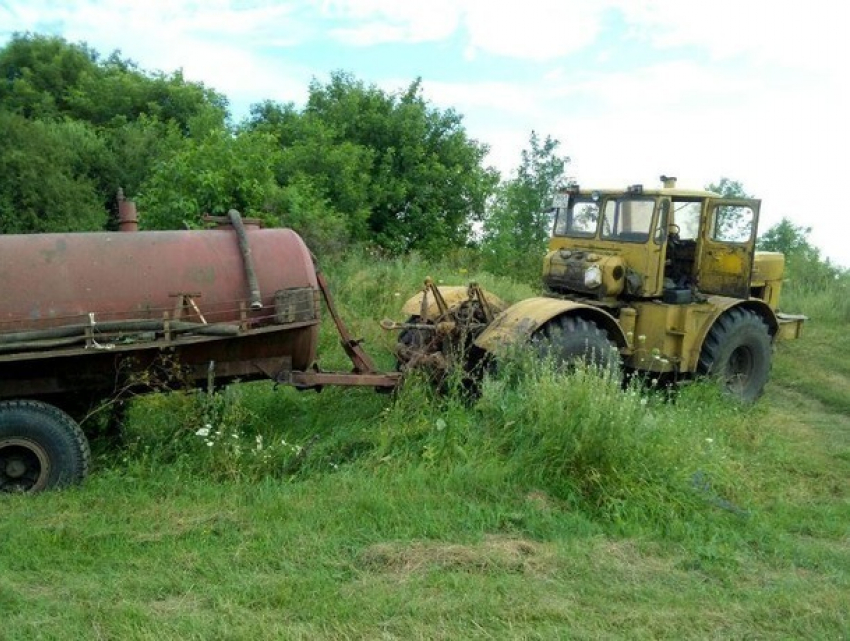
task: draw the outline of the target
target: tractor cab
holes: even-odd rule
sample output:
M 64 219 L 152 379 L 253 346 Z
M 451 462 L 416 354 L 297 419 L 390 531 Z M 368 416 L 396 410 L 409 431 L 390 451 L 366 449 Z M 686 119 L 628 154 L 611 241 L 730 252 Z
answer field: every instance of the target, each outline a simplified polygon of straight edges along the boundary
M 742 298 L 750 297 L 759 200 L 725 199 L 714 192 L 676 189 L 675 178 L 662 177 L 663 188 L 646 190 L 639 184 L 623 190 L 582 190 L 577 187 L 560 190 L 554 201 L 555 223 L 543 269 L 543 281 L 553 293 L 599 301 L 603 305 L 618 306 L 621 300 L 659 299 L 672 304 L 693 302 L 698 294 L 713 294 Z

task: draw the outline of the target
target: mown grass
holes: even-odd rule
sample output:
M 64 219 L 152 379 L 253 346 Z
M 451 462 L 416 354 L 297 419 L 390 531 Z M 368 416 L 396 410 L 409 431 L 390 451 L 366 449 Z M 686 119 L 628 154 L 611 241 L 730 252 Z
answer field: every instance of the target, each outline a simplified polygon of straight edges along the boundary
M 690 385 L 673 396 L 581 371 L 568 375 L 522 359 L 485 385 L 474 402 L 457 393 L 436 397 L 424 382 L 412 380 L 396 395 L 330 388 L 316 395 L 259 383 L 231 386 L 222 394 L 153 395 L 132 404 L 124 448 L 99 454 L 94 475 L 80 488 L 32 497 L 3 496 L 0 524 L 0 635 L 3 639 L 322 638 L 845 638 L 850 632 L 846 594 L 850 594 L 850 423 L 846 325 L 813 317 L 800 342 L 779 345 L 767 394 L 753 408 L 731 405 L 709 385 Z M 455 265 L 434 266 L 414 257 L 406 261 L 347 260 L 328 269 L 343 315 L 385 368 L 393 361 L 376 320 L 393 315 L 426 275 L 454 283 L 474 278 L 509 301 L 529 295 L 529 288 Z M 323 327 L 321 352 L 327 368 L 346 368 L 329 327 Z

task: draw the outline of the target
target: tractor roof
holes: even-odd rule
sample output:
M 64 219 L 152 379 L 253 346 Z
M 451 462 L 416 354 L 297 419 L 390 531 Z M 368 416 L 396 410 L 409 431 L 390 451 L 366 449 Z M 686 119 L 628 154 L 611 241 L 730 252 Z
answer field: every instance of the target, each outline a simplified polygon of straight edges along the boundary
M 590 196 L 594 193 L 604 196 L 634 195 L 663 196 L 693 199 L 716 198 L 722 197 L 719 193 L 703 190 L 672 188 L 662 188 L 646 189 L 639 185 L 635 185 L 625 188 L 608 188 L 588 189 L 580 188 L 577 193 L 583 196 Z

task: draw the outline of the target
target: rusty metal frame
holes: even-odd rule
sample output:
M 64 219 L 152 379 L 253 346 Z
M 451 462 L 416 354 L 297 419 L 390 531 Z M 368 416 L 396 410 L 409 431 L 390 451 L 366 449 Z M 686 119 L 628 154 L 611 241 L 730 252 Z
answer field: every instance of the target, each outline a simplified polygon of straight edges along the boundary
M 317 264 L 316 271 L 317 280 L 328 310 L 334 322 L 341 339 L 342 346 L 354 366 L 354 372 L 360 374 L 377 374 L 377 369 L 372 360 L 360 346 L 362 339 L 354 339 L 351 335 L 342 319 L 337 312 L 328 284 Z

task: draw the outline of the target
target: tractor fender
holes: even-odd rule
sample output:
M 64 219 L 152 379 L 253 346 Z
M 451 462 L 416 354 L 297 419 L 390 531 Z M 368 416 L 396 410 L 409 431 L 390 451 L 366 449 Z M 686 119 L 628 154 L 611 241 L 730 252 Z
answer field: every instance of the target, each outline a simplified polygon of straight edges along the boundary
M 437 288 L 450 310 L 453 310 L 469 299 L 469 288 L 465 286 L 441 286 Z M 423 292 L 419 293 L 407 300 L 402 309 L 402 313 L 409 317 L 416 316 L 421 316 Z M 486 290 L 481 290 L 495 315 L 508 308 L 507 304 L 499 298 Z M 425 320 L 435 321 L 440 315 L 438 306 L 433 296 L 428 296 L 427 314 Z
M 494 353 L 504 346 L 521 343 L 529 340 L 535 331 L 555 318 L 567 315 L 577 316 L 594 322 L 608 334 L 609 339 L 616 343 L 620 349 L 627 345 L 626 338 L 616 319 L 609 313 L 597 307 L 583 303 L 546 297 L 535 297 L 520 301 L 499 314 L 494 320 L 477 338 L 474 344 L 481 349 Z
M 697 348 L 693 350 L 686 371 L 696 371 L 704 343 L 711 329 L 720 317 L 729 310 L 737 307 L 756 313 L 766 324 L 772 340 L 776 338 L 779 327 L 779 320 L 774 311 L 763 300 L 754 298 L 746 300 L 720 296 L 708 296 L 707 301 L 714 311 L 700 327 L 696 337 L 695 344 Z

